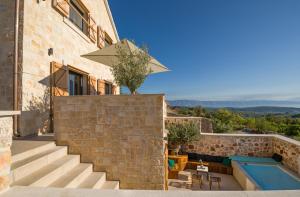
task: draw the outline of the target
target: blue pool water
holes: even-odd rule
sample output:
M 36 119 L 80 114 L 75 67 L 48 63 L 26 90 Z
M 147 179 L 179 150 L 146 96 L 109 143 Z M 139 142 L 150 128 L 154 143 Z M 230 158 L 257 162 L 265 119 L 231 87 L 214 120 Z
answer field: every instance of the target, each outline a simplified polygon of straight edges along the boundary
M 241 163 L 242 168 L 246 171 L 249 176 L 259 185 L 262 190 L 287 190 L 300 189 L 300 180 L 281 169 L 278 165 L 271 165 L 257 164 Z

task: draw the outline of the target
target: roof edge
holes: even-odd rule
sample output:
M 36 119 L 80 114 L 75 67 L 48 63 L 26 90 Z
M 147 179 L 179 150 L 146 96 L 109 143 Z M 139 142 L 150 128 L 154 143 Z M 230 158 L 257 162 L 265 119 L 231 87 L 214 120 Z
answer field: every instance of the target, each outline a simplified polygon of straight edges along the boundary
M 108 3 L 108 0 L 104 0 L 105 5 L 108 13 L 111 24 L 112 24 L 114 33 L 117 39 L 117 41 L 120 41 L 119 34 L 118 36 L 117 28 L 116 28 L 114 20 L 111 12 L 110 7 Z

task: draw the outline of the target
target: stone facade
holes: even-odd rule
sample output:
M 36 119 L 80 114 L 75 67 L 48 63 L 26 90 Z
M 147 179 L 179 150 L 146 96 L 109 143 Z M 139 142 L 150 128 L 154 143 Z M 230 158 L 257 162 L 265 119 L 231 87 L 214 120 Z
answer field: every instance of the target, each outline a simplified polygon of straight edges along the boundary
M 199 126 L 200 131 L 198 132 L 203 133 L 213 133 L 213 130 L 211 120 L 206 118 L 200 117 L 172 117 L 168 116 L 167 118 L 166 116 L 166 125 L 167 125 L 171 123 L 177 123 L 192 122 Z
M 300 142 L 282 136 L 276 135 L 265 135 L 235 134 L 204 134 L 202 133 L 199 140 L 192 143 L 187 146 L 187 152 L 193 152 L 201 154 L 213 155 L 218 156 L 225 156 L 240 155 L 244 156 L 267 157 L 271 157 L 275 152 L 283 156 L 283 164 L 292 170 L 300 174 Z
M 10 181 L 10 174 L 11 156 L 11 152 L 10 148 L 12 143 L 13 125 L 13 120 L 12 115 L 17 114 L 19 113 L 10 112 L 0 111 L 0 192 L 4 191 L 5 190 L 9 187 Z
M 82 58 L 81 55 L 97 50 L 97 43 L 94 43 L 67 18 L 62 16 L 52 5 L 52 0 L 41 1 L 31 0 L 20 0 L 21 4 L 20 9 L 20 47 L 19 51 L 20 55 L 19 62 L 21 70 L 19 77 L 20 92 L 19 99 L 19 106 L 22 111 L 20 118 L 19 130 L 22 136 L 49 131 L 49 122 L 50 118 L 49 103 L 50 69 L 50 63 L 54 61 L 64 65 L 70 65 L 89 74 L 98 79 L 114 82 L 114 79 L 108 66 Z M 14 20 L 14 11 L 15 1 L 8 0 L 0 1 L 0 21 L 1 25 L 0 32 L 0 39 L 1 43 L 0 50 L 0 109 L 12 110 L 13 103 L 13 72 Z M 113 43 L 118 42 L 118 36 L 115 32 L 113 23 L 110 17 L 110 13 L 106 0 L 99 0 L 95 1 L 85 0 L 81 0 L 90 12 L 97 25 L 101 26 L 112 39 Z M 49 48 L 53 48 L 53 55 L 48 54 Z M 119 88 L 116 89 L 118 94 Z
M 56 137 L 57 145 L 68 145 L 71 154 L 81 154 L 81 162 L 93 162 L 95 171 L 107 171 L 107 180 L 119 180 L 121 189 L 165 189 L 165 157 L 164 152 L 165 148 L 164 133 L 164 95 L 106 95 L 104 96 L 85 96 L 63 97 L 55 97 L 54 102 L 54 130 Z

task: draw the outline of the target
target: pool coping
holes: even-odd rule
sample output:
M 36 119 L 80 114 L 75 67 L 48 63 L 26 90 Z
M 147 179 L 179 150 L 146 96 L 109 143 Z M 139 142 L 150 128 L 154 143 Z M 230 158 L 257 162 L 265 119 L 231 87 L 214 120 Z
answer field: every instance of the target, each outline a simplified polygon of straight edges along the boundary
M 237 180 L 244 190 L 259 190 L 263 191 L 262 189 L 257 183 L 245 170 L 240 164 L 238 161 L 232 161 L 233 172 L 236 172 L 237 169 L 235 168 L 238 168 L 239 172 L 238 174 L 243 175 L 243 177 L 237 175 L 237 173 L 233 173 L 234 178 Z M 251 188 L 247 186 L 247 181 L 249 180 L 254 186 L 254 188 Z M 244 178 L 242 179 L 246 182 L 245 186 L 242 182 L 240 178 Z M 243 173 L 240 174 L 240 172 L 241 172 Z

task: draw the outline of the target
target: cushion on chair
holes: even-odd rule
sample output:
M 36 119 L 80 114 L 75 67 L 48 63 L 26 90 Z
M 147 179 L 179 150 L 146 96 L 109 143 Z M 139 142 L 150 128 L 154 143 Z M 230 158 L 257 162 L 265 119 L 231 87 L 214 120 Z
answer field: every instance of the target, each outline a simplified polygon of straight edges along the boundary
M 169 158 L 168 163 L 170 168 L 173 169 L 175 166 L 175 161 L 170 159 Z
M 226 166 L 231 166 L 231 159 L 227 157 L 228 158 L 223 159 L 223 160 L 222 164 Z

